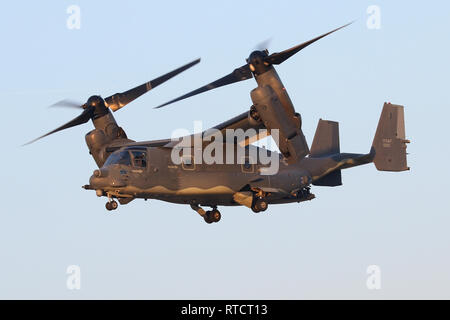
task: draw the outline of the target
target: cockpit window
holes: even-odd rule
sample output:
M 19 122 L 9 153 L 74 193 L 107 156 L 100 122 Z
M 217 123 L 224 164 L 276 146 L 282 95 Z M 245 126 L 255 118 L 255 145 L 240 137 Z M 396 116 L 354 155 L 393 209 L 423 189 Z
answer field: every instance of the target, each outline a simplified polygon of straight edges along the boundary
M 115 164 L 119 164 L 124 165 L 131 166 L 131 159 L 130 155 L 128 151 L 122 151 L 118 152 L 115 152 L 110 155 L 106 161 L 104 165 L 105 166 L 107 166 Z
M 144 151 L 139 151 L 135 150 L 137 151 L 131 151 L 131 152 L 133 156 L 133 165 L 136 167 L 140 167 L 145 168 L 146 166 L 146 152 Z

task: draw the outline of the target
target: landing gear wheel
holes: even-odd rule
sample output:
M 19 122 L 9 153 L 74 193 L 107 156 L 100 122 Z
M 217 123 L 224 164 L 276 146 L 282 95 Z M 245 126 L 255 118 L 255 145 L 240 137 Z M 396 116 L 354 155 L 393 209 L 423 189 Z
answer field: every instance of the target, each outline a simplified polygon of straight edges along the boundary
M 204 216 L 204 218 L 205 222 L 209 224 L 214 223 L 216 223 L 220 221 L 221 220 L 221 216 L 220 212 L 216 209 L 211 210 L 213 211 L 207 211 Z
M 266 200 L 264 199 L 256 199 L 254 203 L 251 208 L 255 213 L 266 211 L 268 207 L 268 204 Z
M 211 217 L 211 211 L 206 211 L 206 212 L 203 218 L 204 218 L 205 222 L 209 224 L 213 223 L 214 222 Z
M 118 204 L 115 200 L 107 202 L 105 206 L 108 211 L 110 211 L 114 210 L 118 208 Z
M 221 219 L 221 213 L 216 209 L 215 209 L 210 212 L 210 217 L 213 222 L 219 222 Z

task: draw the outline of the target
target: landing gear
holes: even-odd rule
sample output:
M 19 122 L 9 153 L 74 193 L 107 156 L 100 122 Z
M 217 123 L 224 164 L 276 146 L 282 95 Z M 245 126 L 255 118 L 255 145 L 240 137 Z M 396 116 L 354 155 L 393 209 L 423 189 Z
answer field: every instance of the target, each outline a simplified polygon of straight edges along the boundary
M 214 210 L 209 211 L 208 210 L 204 216 L 204 219 L 206 223 L 210 224 L 212 223 L 216 223 L 220 221 L 221 219 L 221 213 L 216 209 L 212 209 Z
M 271 194 L 263 191 L 263 190 L 255 188 L 256 189 L 252 189 L 254 193 L 253 194 L 253 199 L 251 207 L 252 211 L 256 213 L 266 211 L 268 207 L 268 204 L 267 197 Z
M 118 208 L 118 204 L 115 200 L 111 200 L 107 202 L 105 206 L 108 211 L 116 210 Z
M 298 200 L 298 202 L 308 201 L 314 199 L 315 197 L 315 195 L 310 192 L 310 187 L 304 187 L 296 193 L 294 195 Z
M 268 203 L 266 199 L 264 198 L 255 198 L 251 208 L 255 213 L 266 211 L 268 207 Z
M 221 219 L 221 214 L 214 205 L 213 210 L 207 211 L 204 210 L 204 209 L 197 205 L 191 204 L 191 208 L 204 218 L 205 222 L 209 224 L 219 222 Z

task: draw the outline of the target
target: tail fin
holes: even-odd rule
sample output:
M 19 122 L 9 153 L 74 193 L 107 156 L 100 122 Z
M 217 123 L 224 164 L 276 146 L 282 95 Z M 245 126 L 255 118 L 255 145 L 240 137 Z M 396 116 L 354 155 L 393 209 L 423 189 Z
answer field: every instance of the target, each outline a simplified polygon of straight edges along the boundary
M 316 130 L 311 148 L 310 155 L 312 157 L 320 157 L 340 153 L 339 134 L 339 123 L 337 122 L 324 120 L 320 119 Z
M 382 111 L 375 136 L 373 141 L 372 148 L 375 153 L 375 156 L 373 161 L 377 169 L 381 171 L 403 171 L 408 170 L 406 155 L 406 145 L 410 141 L 405 139 L 404 107 L 399 105 L 394 105 L 389 103 L 385 103 Z
M 337 122 L 325 120 L 320 119 L 318 123 L 311 148 L 310 157 L 316 158 L 328 156 L 340 153 L 339 132 L 339 123 Z M 333 171 L 321 178 L 313 182 L 313 185 L 320 186 L 338 186 L 342 185 L 342 181 L 341 170 L 339 169 Z

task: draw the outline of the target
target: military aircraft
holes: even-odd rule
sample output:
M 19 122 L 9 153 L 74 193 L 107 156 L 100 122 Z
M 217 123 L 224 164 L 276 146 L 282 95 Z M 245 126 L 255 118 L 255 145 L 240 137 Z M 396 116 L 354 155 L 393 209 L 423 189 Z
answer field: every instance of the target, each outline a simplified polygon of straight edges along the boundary
M 251 91 L 252 105 L 249 110 L 202 133 L 178 138 L 138 142 L 129 139 L 122 128 L 118 126 L 112 114 L 146 92 L 199 62 L 195 61 L 138 87 L 103 99 L 99 96 L 91 96 L 84 105 L 74 105 L 85 110 L 80 115 L 71 121 L 39 138 L 92 120 L 95 129 L 87 133 L 85 138 L 89 151 L 98 166 L 83 189 L 94 190 L 99 197 L 107 196 L 106 210 L 116 210 L 119 204 L 124 205 L 135 199 L 155 199 L 174 203 L 187 204 L 209 223 L 217 222 L 222 218 L 217 206 L 245 206 L 256 212 L 266 211 L 269 204 L 275 204 L 307 201 L 316 198 L 311 192 L 311 186 L 327 186 L 332 187 L 342 185 L 341 170 L 373 162 L 379 171 L 400 171 L 409 170 L 406 159 L 406 145 L 403 106 L 385 103 L 383 107 L 371 148 L 367 154 L 340 153 L 338 122 L 320 119 L 310 149 L 302 131 L 302 120 L 300 114 L 296 112 L 287 92 L 274 68 L 314 42 L 348 25 L 346 25 L 286 50 L 270 54 L 267 49 L 252 52 L 244 65 L 216 81 L 157 107 L 158 108 L 212 89 L 255 77 L 258 86 Z M 207 148 L 215 142 L 214 152 L 222 152 L 233 161 L 225 163 L 207 163 L 196 156 L 197 149 Z M 252 142 L 270 135 L 274 138 L 280 152 L 272 152 L 256 146 Z M 277 165 L 276 173 L 267 174 L 268 163 L 261 160 L 266 152 Z M 238 138 L 234 135 L 230 141 L 227 134 L 230 130 L 250 133 Z M 58 104 L 74 106 L 71 102 L 63 101 Z M 179 154 L 179 159 L 175 161 L 173 154 Z M 245 150 L 240 155 L 238 149 Z

